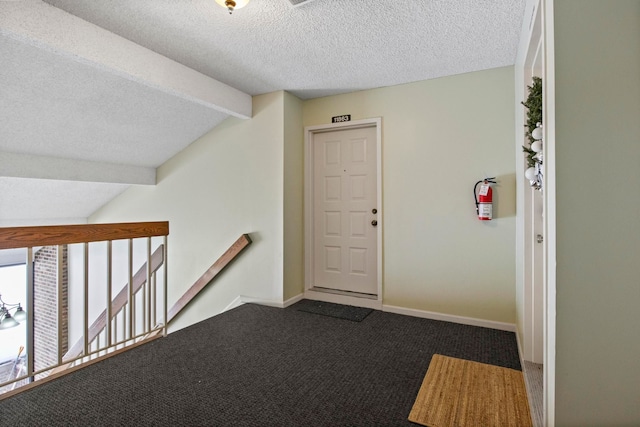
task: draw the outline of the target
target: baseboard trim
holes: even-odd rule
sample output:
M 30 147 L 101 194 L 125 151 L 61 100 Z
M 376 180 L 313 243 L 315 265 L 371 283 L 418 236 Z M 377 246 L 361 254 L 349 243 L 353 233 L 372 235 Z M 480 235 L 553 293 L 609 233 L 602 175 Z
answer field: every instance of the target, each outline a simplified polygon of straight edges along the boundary
M 519 329 L 518 331 L 517 326 L 515 332 L 517 347 L 518 351 L 521 365 L 524 371 L 524 356 L 523 349 L 521 343 L 521 339 Z
M 521 362 L 524 360 L 519 335 L 515 324 L 461 316 L 395 306 L 382 304 L 381 301 L 307 290 L 304 294 L 300 294 L 283 302 L 252 297 L 241 295 L 235 298 L 222 312 L 230 310 L 246 303 L 250 303 L 279 308 L 286 308 L 305 298 L 313 300 L 375 309 L 397 314 L 455 323 L 501 330 L 515 333 Z
M 227 305 L 221 312 L 222 313 L 223 313 L 230 310 L 240 306 L 244 304 L 243 303 L 241 299 L 241 296 L 238 296 Z
M 225 312 L 240 306 L 247 303 L 250 303 L 267 306 L 279 308 L 284 308 L 284 303 L 277 301 L 251 297 L 242 295 L 240 295 L 237 297 L 222 310 L 222 312 Z
M 300 294 L 285 301 L 284 300 L 283 307 L 284 308 L 286 308 L 304 299 L 304 294 L 302 293 Z
M 284 308 L 284 303 L 280 301 L 257 298 L 248 296 L 240 295 L 240 299 L 243 304 L 247 303 L 251 303 L 259 305 L 270 306 L 268 307 Z
M 283 302 L 252 297 L 240 295 L 230 302 L 221 312 L 225 312 L 240 306 L 247 303 L 251 303 L 261 305 L 279 308 L 285 308 L 296 303 L 304 298 L 304 294 L 300 294 Z
M 394 306 L 388 305 L 382 305 L 382 311 L 398 314 L 435 320 L 445 321 L 467 325 L 483 327 L 512 332 L 516 332 L 516 325 L 514 324 L 481 319 L 440 313 Z

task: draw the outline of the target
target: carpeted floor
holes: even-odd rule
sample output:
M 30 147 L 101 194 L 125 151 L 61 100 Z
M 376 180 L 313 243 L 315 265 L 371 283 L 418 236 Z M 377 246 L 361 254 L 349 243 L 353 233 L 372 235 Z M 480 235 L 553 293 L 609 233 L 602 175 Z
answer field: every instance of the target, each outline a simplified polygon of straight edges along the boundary
M 184 426 L 409 426 L 408 416 L 432 357 L 436 353 L 520 370 L 515 337 L 513 333 L 374 311 L 360 323 L 297 311 L 296 305 L 283 309 L 247 304 L 130 351 L 0 402 L 0 426 L 114 426 L 125 425 Z

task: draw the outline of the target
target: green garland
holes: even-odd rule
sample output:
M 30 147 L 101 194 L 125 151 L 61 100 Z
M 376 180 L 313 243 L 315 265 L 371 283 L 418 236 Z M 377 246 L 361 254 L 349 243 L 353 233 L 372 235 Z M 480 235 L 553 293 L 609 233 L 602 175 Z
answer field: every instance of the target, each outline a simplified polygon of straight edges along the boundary
M 530 145 L 535 141 L 532 136 L 532 132 L 536 127 L 538 123 L 542 123 L 542 79 L 539 77 L 533 77 L 533 81 L 532 85 L 528 87 L 529 94 L 527 100 L 521 103 L 528 109 L 527 114 L 527 121 L 525 126 L 527 129 L 525 136 L 529 143 L 522 147 L 523 151 L 526 155 L 527 167 L 534 167 L 536 162 L 534 157 L 537 153 L 530 149 Z

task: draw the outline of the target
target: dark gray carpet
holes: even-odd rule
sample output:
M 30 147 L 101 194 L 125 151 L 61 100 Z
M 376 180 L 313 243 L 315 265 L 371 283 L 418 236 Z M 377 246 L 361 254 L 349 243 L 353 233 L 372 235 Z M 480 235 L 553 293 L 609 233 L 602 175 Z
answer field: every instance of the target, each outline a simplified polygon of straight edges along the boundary
M 373 310 L 368 308 L 357 307 L 332 303 L 319 301 L 307 300 L 303 300 L 296 304 L 297 310 L 305 312 L 353 321 L 360 322 L 366 318 Z
M 520 369 L 514 333 L 373 311 L 363 322 L 350 322 L 325 316 L 318 316 L 298 311 L 296 305 L 283 309 L 247 304 L 150 343 L 0 402 L 0 426 L 186 426 L 409 426 L 407 418 L 433 353 Z

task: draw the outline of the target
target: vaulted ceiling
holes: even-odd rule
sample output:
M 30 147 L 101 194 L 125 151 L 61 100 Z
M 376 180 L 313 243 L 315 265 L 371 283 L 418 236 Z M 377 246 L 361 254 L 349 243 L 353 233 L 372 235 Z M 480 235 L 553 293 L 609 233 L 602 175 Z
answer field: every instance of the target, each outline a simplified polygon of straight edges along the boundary
M 424 0 L 402 1 L 378 0 L 255 0 L 230 15 L 213 0 L 108 0 L 86 3 L 75 0 L 0 0 L 0 225 L 79 222 L 131 185 L 154 185 L 156 168 L 230 116 L 251 118 L 251 96 L 284 89 L 303 99 L 393 85 L 514 64 L 526 0 Z

